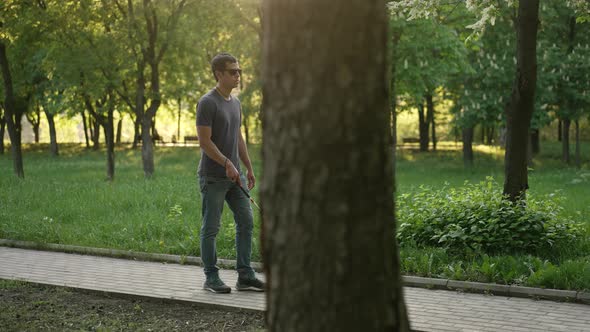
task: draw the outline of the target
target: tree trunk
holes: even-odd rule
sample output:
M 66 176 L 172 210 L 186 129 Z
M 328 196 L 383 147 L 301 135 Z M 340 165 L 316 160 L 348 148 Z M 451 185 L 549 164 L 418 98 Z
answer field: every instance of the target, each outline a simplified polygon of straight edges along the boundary
M 177 101 L 178 105 L 178 114 L 177 133 L 177 142 L 180 142 L 181 140 L 181 119 L 182 103 L 181 105 L 182 99 L 180 98 L 179 97 Z
M 495 127 L 493 126 L 489 127 L 488 127 L 486 140 L 486 144 L 490 146 L 493 145 L 495 136 Z
M 571 124 L 571 120 L 569 119 L 565 119 L 561 122 L 563 123 L 562 136 L 562 161 L 567 164 L 570 164 L 571 161 L 570 156 L 570 144 L 569 135 Z
M 243 123 L 245 135 L 245 140 L 247 145 L 251 144 L 250 143 L 250 139 L 249 128 L 247 120 L 244 120 Z
M 83 109 L 81 113 L 82 119 L 83 127 L 85 139 L 86 147 L 89 148 L 90 148 L 90 144 L 88 132 L 89 126 L 85 115 L 86 111 L 84 110 Z
M 473 150 L 472 146 L 474 134 L 474 130 L 473 126 L 468 128 L 463 128 L 462 132 L 463 154 L 463 159 L 465 168 L 471 168 L 473 165 Z
M 506 109 L 507 133 L 506 140 L 504 193 L 512 203 L 525 198 L 528 184 L 527 153 L 530 123 L 534 107 L 535 88 L 537 76 L 536 47 L 538 22 L 539 0 L 520 0 L 518 10 L 518 14 L 515 26 L 517 35 L 517 60 L 516 75 L 513 84 L 511 99 Z
M 428 128 L 429 124 L 425 116 L 424 111 L 424 106 L 422 102 L 418 105 L 419 130 L 419 133 L 420 151 L 424 152 L 428 151 L 429 139 Z
M 532 154 L 534 155 L 538 155 L 540 152 L 540 130 L 538 129 L 532 129 L 531 132 L 531 142 Z
M 31 114 L 27 113 L 26 115 L 27 121 L 31 124 L 34 135 L 34 141 L 37 145 L 39 142 L 39 133 L 41 116 L 40 105 L 36 104 Z
M 386 46 L 388 14 L 381 0 L 324 0 L 306 1 L 274 0 L 264 2 L 263 98 L 263 134 L 267 139 L 263 140 L 263 187 L 261 192 L 263 205 L 263 242 L 267 281 L 267 324 L 269 331 L 409 331 L 409 324 L 403 298 L 395 233 L 395 216 L 392 196 L 394 179 L 390 146 L 391 142 L 386 80 Z M 320 140 L 322 144 L 308 144 Z
M 527 144 L 527 166 L 531 168 L 534 166 L 533 159 L 532 140 L 532 134 L 529 134 Z
M 113 116 L 114 110 L 112 106 L 109 106 L 106 122 L 104 127 L 105 131 L 105 140 L 107 151 L 107 181 L 113 182 L 115 175 L 115 157 L 114 148 L 115 144 L 114 127 L 114 120 Z
M 117 125 L 116 138 L 116 144 L 121 144 L 122 133 L 122 129 L 123 119 L 122 115 L 120 115 Z
M 141 121 L 139 121 L 137 120 L 141 117 L 136 115 L 135 119 L 134 120 L 134 137 L 132 145 L 133 150 L 134 149 L 136 149 L 139 143 L 139 139 L 141 136 Z
M 436 152 L 436 143 L 435 122 L 435 114 L 433 98 L 432 94 L 427 94 L 426 96 L 427 112 L 427 126 L 429 125 L 431 126 L 432 150 Z
M 581 158 L 579 130 L 579 120 L 575 120 L 575 139 L 576 143 L 575 152 L 575 161 L 577 169 L 581 168 Z
M 1 40 L 0 43 L 0 68 L 2 72 L 4 87 L 4 92 L 5 96 L 4 101 L 4 118 L 6 122 L 11 143 L 11 151 L 13 162 L 13 169 L 16 176 L 20 178 L 24 179 L 24 170 L 22 156 L 21 133 L 21 121 L 24 111 L 24 107 L 18 103 L 14 94 L 12 78 L 5 45 Z M 3 26 L 0 22 L 0 28 Z
M 390 66 L 390 77 L 389 100 L 391 124 L 392 150 L 392 167 L 395 172 L 397 160 L 396 156 L 397 138 L 397 99 L 396 80 L 397 70 L 396 63 L 393 59 L 397 59 L 397 50 L 402 33 L 401 31 L 393 31 L 391 37 L 392 45 L 391 43 Z M 394 192 L 395 194 L 398 185 L 394 182 Z
M 561 142 L 562 138 L 562 122 L 560 118 L 558 121 L 558 132 L 557 137 L 559 142 Z
M 50 152 L 51 156 L 56 157 L 59 155 L 57 140 L 56 133 L 55 123 L 54 118 L 54 114 L 53 114 L 46 109 L 44 107 L 44 112 L 46 116 L 48 123 L 49 127 L 50 139 Z
M 5 153 L 5 149 L 4 138 L 5 134 L 6 122 L 4 118 L 4 114 L 2 111 L 0 114 L 0 155 L 2 155 Z
M 92 145 L 93 150 L 98 150 L 100 146 L 100 141 L 99 143 L 100 137 L 100 124 L 96 118 L 92 117 L 91 118 L 91 123 L 92 127 L 91 128 L 93 147 Z

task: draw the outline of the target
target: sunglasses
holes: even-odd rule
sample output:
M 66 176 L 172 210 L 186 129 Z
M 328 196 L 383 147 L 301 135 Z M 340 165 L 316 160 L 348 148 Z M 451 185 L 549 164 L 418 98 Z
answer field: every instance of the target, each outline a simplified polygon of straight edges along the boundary
M 225 69 L 224 71 L 228 72 L 230 75 L 235 76 L 237 75 L 235 74 L 240 74 L 238 75 L 242 76 L 242 69 Z

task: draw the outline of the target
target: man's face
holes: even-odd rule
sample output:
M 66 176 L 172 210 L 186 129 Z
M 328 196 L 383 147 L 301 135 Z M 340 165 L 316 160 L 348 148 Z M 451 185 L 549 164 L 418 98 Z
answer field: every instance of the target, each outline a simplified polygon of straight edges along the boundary
M 234 63 L 227 62 L 225 65 L 225 70 L 218 72 L 218 77 L 220 85 L 227 88 L 237 88 L 240 82 L 241 76 L 241 70 L 238 63 Z

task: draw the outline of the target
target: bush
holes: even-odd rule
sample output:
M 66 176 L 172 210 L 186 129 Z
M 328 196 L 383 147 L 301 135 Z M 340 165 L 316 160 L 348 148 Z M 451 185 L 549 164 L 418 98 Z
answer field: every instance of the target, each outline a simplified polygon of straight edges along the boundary
M 559 244 L 574 241 L 581 235 L 581 225 L 564 217 L 559 203 L 560 197 L 554 193 L 542 199 L 536 199 L 529 194 L 526 201 L 514 204 L 503 198 L 499 185 L 490 177 L 476 185 L 465 182 L 465 186 L 457 189 L 446 186 L 439 190 L 435 190 L 422 186 L 417 193 L 400 195 L 398 202 L 398 239 L 401 244 L 408 243 L 440 247 L 461 252 L 490 253 L 535 253 L 541 250 L 550 249 Z

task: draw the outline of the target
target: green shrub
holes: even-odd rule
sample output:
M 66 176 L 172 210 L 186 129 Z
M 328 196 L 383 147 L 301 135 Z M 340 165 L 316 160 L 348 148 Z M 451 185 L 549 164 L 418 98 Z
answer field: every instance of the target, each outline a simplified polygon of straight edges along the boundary
M 466 183 L 461 188 L 450 188 L 446 186 L 438 190 L 422 186 L 417 193 L 400 195 L 398 202 L 398 240 L 402 243 L 415 243 L 419 245 L 434 246 L 461 252 L 488 253 L 536 253 L 542 250 L 548 250 L 558 245 L 576 241 L 581 234 L 581 226 L 563 216 L 559 195 L 552 194 L 539 200 L 528 194 L 526 201 L 514 204 L 503 198 L 500 186 L 489 176 L 485 181 L 475 184 Z

